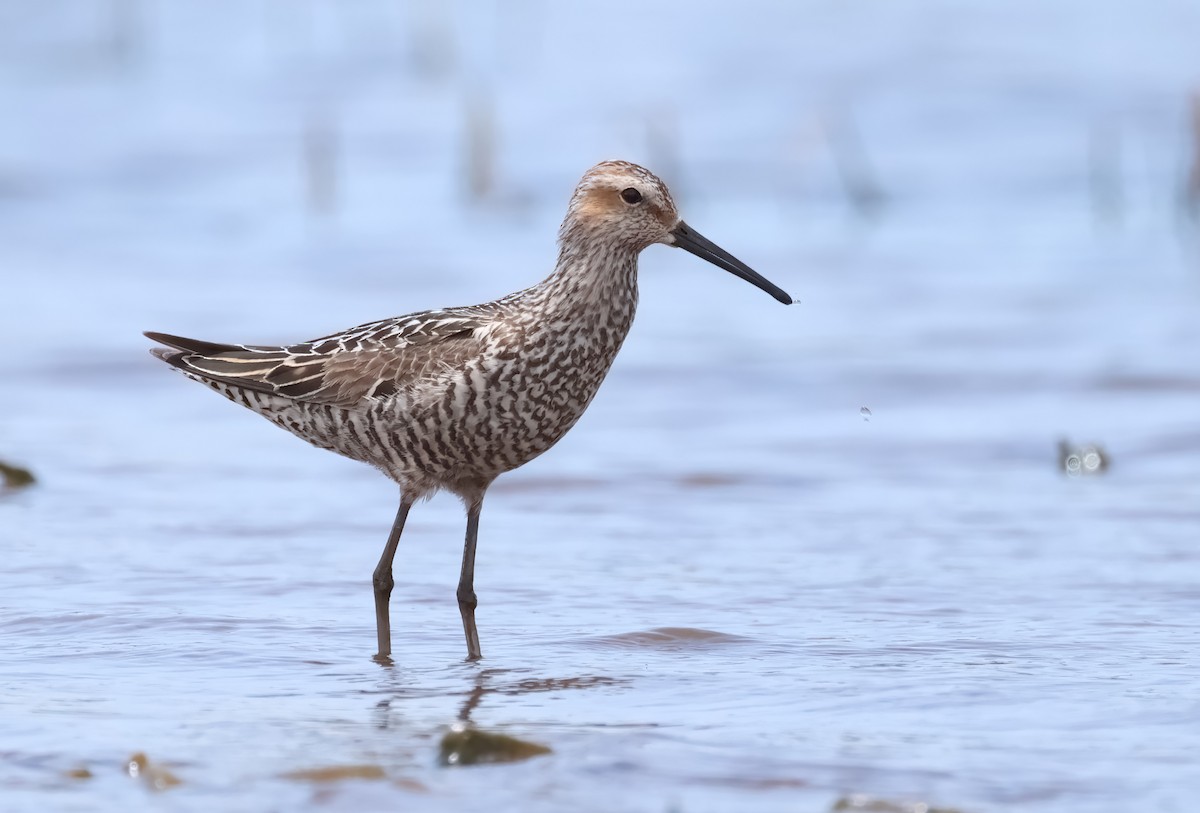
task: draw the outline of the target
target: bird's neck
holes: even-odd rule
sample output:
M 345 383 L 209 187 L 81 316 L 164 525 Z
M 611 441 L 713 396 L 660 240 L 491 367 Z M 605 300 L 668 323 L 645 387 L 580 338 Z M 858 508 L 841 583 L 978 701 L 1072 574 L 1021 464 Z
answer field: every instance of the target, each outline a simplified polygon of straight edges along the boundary
M 576 233 L 571 240 L 561 240 L 558 261 L 552 274 L 536 287 L 538 298 L 542 300 L 545 306 L 556 311 L 574 311 L 582 309 L 594 313 L 603 313 L 625 323 L 626 328 L 631 321 L 637 302 L 637 268 L 638 250 L 603 240 L 591 240 Z

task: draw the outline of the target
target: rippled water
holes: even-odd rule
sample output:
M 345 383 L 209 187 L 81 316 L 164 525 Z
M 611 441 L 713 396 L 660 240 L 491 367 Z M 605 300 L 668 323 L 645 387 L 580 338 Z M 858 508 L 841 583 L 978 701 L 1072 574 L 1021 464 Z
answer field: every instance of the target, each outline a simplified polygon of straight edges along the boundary
M 39 484 L 0 496 L 0 804 L 5 810 L 104 809 L 741 810 L 828 810 L 868 794 L 885 810 L 916 802 L 960 810 L 1191 810 L 1200 791 L 1200 625 L 1200 242 L 1178 203 L 1189 154 L 1186 95 L 1200 83 L 1195 4 L 974 3 L 824 4 L 738 8 L 488 5 L 445 18 L 433 7 L 238 4 L 117 2 L 85 13 L 64 4 L 0 10 L 0 102 L 11 123 L 0 131 L 0 415 L 0 461 L 31 467 Z M 445 496 L 414 509 L 397 558 L 392 668 L 375 664 L 370 576 L 395 509 L 395 488 L 368 469 L 314 450 L 164 369 L 146 354 L 143 328 L 225 340 L 288 341 L 415 309 L 485 300 L 540 279 L 555 256 L 551 239 L 574 181 L 593 161 L 616 155 L 648 163 L 670 177 L 688 221 L 801 299 L 792 309 L 681 252 L 646 251 L 640 318 L 596 404 L 558 448 L 495 485 L 485 506 L 477 570 L 483 663 L 466 664 L 454 594 L 464 517 Z M 445 765 L 444 735 L 464 726 L 540 744 L 552 753 L 486 766 Z M 496 146 L 494 192 L 470 205 L 462 168 L 467 110 L 490 97 Z M 1101 443 L 1113 464 L 1101 477 L 1063 477 L 1056 443 Z

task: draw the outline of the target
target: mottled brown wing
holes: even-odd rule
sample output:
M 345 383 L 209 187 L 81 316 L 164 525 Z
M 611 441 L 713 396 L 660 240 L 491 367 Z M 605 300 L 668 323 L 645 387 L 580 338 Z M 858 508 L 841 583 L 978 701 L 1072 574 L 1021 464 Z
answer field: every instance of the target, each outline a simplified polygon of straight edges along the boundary
M 377 346 L 366 340 L 356 349 L 337 350 L 313 356 L 296 355 L 264 376 L 264 381 L 279 393 L 298 400 L 350 407 L 366 399 L 389 397 L 406 385 L 448 370 L 462 367 L 465 362 L 479 353 L 480 345 L 472 330 L 461 330 L 455 333 L 441 336 L 435 340 L 401 347 Z
M 481 350 L 474 331 L 484 324 L 480 318 L 447 317 L 436 318 L 396 320 L 374 323 L 312 341 L 284 347 L 215 344 L 160 334 L 149 335 L 155 340 L 180 350 L 156 352 L 157 356 L 190 375 L 255 391 L 284 396 L 297 401 L 350 407 L 369 399 L 388 397 L 409 383 L 460 366 Z M 200 347 L 212 352 L 195 352 Z

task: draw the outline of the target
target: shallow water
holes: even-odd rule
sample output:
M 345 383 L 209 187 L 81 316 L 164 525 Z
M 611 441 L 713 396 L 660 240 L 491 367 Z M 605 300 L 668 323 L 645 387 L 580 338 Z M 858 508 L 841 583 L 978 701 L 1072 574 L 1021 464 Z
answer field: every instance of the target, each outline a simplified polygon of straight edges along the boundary
M 1200 82 L 1195 4 L 979 3 L 966 12 L 931 1 L 898 9 L 833 3 L 692 13 L 664 5 L 599 49 L 579 42 L 631 8 L 521 5 L 450 17 L 385 5 L 221 4 L 191 3 L 1 11 L 0 103 L 17 124 L 0 130 L 0 322 L 0 460 L 32 468 L 39 484 L 0 495 L 0 799 L 5 810 L 178 809 L 666 810 L 827 810 L 854 795 L 973 811 L 1191 810 L 1200 791 L 1200 625 L 1200 240 L 1176 203 L 1187 161 L 1186 94 Z M 397 560 L 393 613 L 395 666 L 376 664 L 369 578 L 395 509 L 395 488 L 368 469 L 314 450 L 166 370 L 147 355 L 141 329 L 258 342 L 304 338 L 407 310 L 484 300 L 536 281 L 554 260 L 552 237 L 573 182 L 592 161 L 613 155 L 645 162 L 669 175 L 688 221 L 802 300 L 790 309 L 682 252 L 646 251 L 639 320 L 597 402 L 559 447 L 494 486 L 484 510 L 476 581 L 484 662 L 466 664 L 454 592 L 464 519 L 446 496 L 414 509 Z M 443 735 L 463 723 L 551 748 L 522 761 L 469 767 L 439 765 Z M 497 141 L 493 197 L 469 204 L 463 177 L 464 108 L 491 95 Z M 858 212 L 839 179 L 827 134 L 855 130 L 883 204 Z M 333 131 L 335 190 L 315 211 L 305 190 L 304 130 L 314 118 Z M 1064 478 L 1055 463 L 1059 438 L 1103 443 L 1113 463 L 1102 477 Z

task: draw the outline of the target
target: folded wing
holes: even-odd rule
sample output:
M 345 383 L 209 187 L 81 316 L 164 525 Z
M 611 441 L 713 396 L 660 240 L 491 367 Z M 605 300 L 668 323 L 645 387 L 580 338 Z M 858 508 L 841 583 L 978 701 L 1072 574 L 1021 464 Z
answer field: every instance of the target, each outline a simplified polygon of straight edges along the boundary
M 339 333 L 288 346 L 265 346 L 222 344 L 151 332 L 144 335 L 172 349 L 156 348 L 151 351 L 159 358 L 195 378 L 289 398 L 297 401 L 351 407 L 366 400 L 386 398 L 408 384 L 458 367 L 480 352 L 480 340 L 475 333 L 488 322 L 482 313 L 463 311 L 432 312 L 371 323 Z

